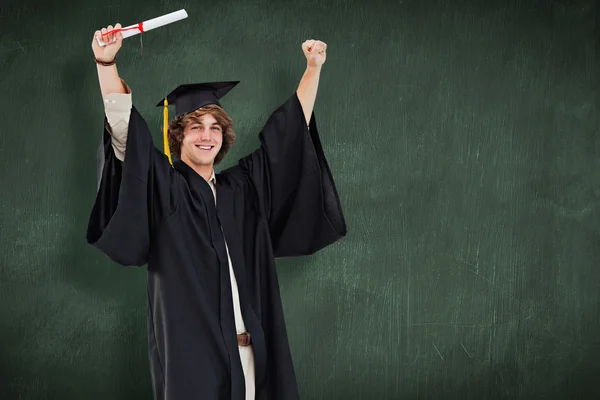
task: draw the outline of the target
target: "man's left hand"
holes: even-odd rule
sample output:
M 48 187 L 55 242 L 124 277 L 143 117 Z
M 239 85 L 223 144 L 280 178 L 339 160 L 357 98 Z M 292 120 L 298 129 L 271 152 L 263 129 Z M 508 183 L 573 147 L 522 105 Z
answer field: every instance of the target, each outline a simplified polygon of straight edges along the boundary
M 317 40 L 311 40 L 313 39 L 305 41 L 302 45 L 302 48 L 307 60 L 308 67 L 316 68 L 320 68 L 325 62 L 326 58 L 326 52 L 327 46 L 324 42 Z

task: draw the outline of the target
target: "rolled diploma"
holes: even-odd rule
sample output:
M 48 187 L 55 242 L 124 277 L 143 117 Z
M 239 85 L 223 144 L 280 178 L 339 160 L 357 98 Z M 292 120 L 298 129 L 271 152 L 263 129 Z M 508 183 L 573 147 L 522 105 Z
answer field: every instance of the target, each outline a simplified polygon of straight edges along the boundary
M 184 8 L 180 10 L 155 18 L 149 20 L 142 23 L 144 32 L 184 19 L 188 17 L 188 15 Z M 141 33 L 137 24 L 121 28 L 124 30 L 121 31 L 123 38 L 130 37 Z M 97 40 L 100 46 L 104 46 L 106 45 L 99 36 Z M 116 41 L 116 39 L 112 42 Z

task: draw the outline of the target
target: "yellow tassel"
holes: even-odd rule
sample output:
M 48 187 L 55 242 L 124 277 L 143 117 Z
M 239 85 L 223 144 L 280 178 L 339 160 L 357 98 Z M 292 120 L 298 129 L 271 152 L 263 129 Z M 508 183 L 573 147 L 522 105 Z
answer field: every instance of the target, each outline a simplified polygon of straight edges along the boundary
M 168 102 L 166 98 L 165 97 L 164 104 L 164 109 L 163 138 L 163 146 L 164 152 L 167 156 L 171 165 L 173 165 L 170 152 L 168 140 Z

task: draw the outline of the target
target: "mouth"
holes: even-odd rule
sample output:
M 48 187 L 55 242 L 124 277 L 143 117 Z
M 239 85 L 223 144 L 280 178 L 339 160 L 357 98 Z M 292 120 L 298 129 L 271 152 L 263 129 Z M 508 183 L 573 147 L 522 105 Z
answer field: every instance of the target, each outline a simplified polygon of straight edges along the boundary
M 215 147 L 212 145 L 195 145 L 195 147 L 203 151 L 210 151 Z

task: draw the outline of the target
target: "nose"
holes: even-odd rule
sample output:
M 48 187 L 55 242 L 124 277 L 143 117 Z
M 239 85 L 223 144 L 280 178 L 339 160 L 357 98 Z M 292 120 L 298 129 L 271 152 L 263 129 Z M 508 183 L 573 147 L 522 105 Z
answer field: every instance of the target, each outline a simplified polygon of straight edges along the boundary
M 206 127 L 201 130 L 201 139 L 207 141 L 211 139 L 211 135 L 210 128 L 208 127 Z

